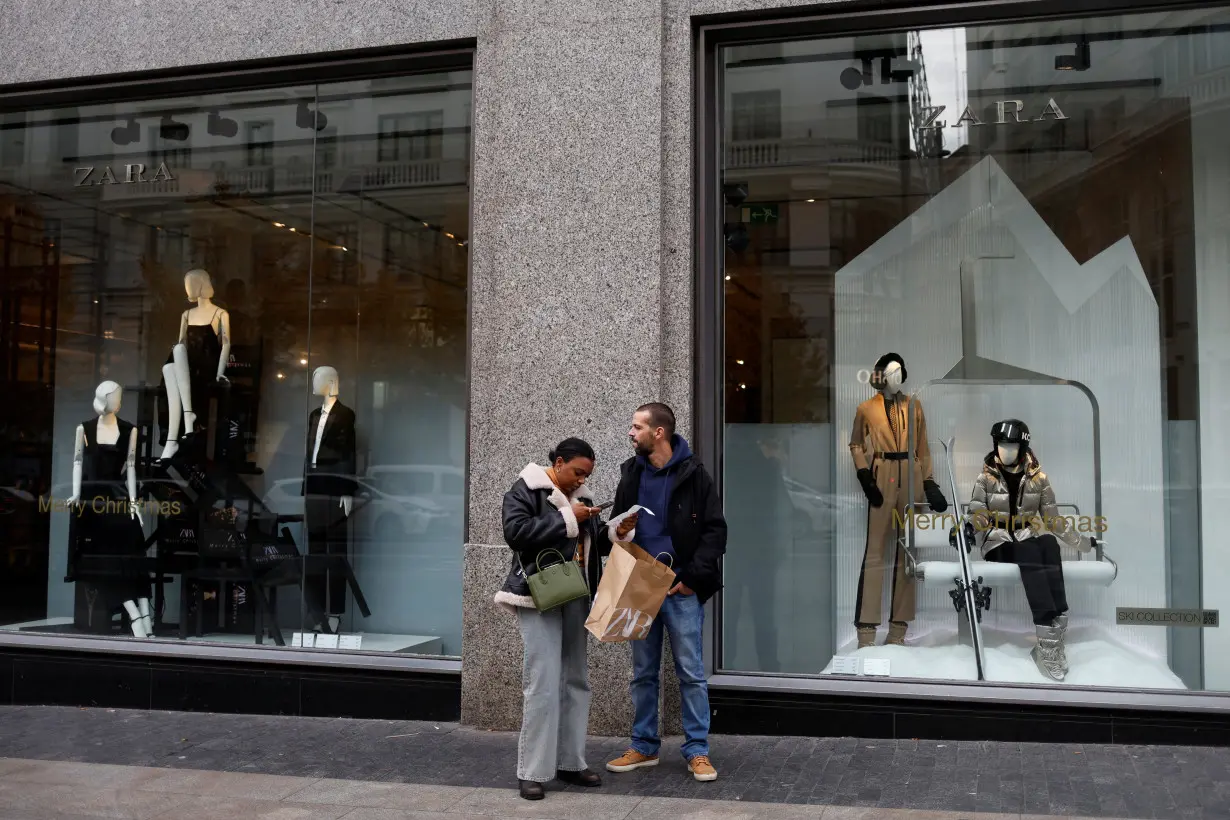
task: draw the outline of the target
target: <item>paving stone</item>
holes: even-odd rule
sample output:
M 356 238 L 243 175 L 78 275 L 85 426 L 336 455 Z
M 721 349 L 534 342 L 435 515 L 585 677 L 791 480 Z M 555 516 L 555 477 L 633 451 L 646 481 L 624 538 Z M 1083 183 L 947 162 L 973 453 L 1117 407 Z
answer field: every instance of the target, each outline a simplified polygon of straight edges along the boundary
M 711 737 L 719 782 L 700 785 L 688 775 L 675 738 L 666 739 L 659 767 L 618 776 L 604 771 L 604 763 L 626 749 L 627 738 L 590 738 L 586 746 L 589 765 L 605 775 L 600 791 L 553 786 L 550 811 L 515 798 L 516 734 L 475 731 L 451 724 L 49 707 L 0 707 L 0 783 L 13 788 L 42 784 L 65 801 L 57 817 L 110 811 L 89 801 L 118 790 L 158 790 L 167 800 L 192 800 L 193 807 L 220 800 L 293 802 L 329 816 L 330 806 L 351 805 L 361 812 L 348 820 L 448 813 L 451 820 L 466 816 L 547 817 L 556 820 L 577 816 L 592 820 L 671 800 L 731 803 L 737 817 L 751 805 L 793 806 L 813 818 L 826 807 L 851 809 L 850 817 L 907 817 L 900 811 L 1029 814 L 1052 818 L 1071 813 L 1100 818 L 1186 818 L 1230 820 L 1230 748 L 1149 747 L 837 738 Z M 88 784 L 94 798 L 60 788 Z M 210 776 L 230 772 L 236 779 Z

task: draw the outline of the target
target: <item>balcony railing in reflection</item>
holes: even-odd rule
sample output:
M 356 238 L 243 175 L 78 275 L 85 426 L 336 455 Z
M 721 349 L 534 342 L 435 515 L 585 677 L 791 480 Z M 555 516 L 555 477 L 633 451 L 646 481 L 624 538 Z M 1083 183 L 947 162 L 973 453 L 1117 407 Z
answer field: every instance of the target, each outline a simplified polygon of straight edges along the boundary
M 725 153 L 725 167 L 729 169 L 747 169 L 763 167 L 848 163 L 853 164 L 891 165 L 909 157 L 910 151 L 891 144 L 871 141 L 824 138 L 751 140 L 728 143 Z

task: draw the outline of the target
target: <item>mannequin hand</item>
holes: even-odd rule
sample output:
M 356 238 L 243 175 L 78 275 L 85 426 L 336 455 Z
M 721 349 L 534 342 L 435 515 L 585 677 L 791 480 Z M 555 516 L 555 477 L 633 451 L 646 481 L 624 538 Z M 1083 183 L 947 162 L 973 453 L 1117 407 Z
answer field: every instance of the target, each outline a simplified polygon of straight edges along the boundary
M 946 511 L 948 507 L 948 503 L 938 485 L 935 481 L 931 479 L 924 480 L 924 490 L 927 501 L 933 511 L 941 513 Z
M 139 505 L 135 501 L 131 501 L 130 504 L 131 518 L 137 521 L 142 528 L 144 527 L 144 521 L 139 509 Z
M 864 494 L 872 507 L 879 508 L 883 503 L 883 495 L 879 488 L 876 486 L 874 478 L 869 468 L 859 469 L 857 475 L 863 490 Z
M 217 382 L 224 384 L 229 384 L 229 378 L 222 374 L 217 375 Z
M 339 506 L 344 510 L 344 514 L 348 517 L 350 516 L 353 509 L 353 496 L 342 496 L 339 500 Z
M 975 544 L 975 532 L 973 524 L 966 520 L 963 526 L 964 535 L 967 548 L 967 552 L 972 551 Z M 960 545 L 957 537 L 956 527 L 950 528 L 949 537 L 950 546 L 955 549 L 960 549 Z
M 80 499 L 79 495 L 73 495 L 65 501 L 66 506 L 71 508 L 76 506 L 80 503 Z

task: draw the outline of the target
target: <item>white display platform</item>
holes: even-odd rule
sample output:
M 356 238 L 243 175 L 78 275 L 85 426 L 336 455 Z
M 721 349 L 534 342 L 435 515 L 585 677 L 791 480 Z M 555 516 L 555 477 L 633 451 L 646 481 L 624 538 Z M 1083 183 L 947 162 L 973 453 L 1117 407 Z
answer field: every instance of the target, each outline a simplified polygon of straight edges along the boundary
M 1070 669 L 1063 684 L 1078 687 L 1098 687 L 1185 690 L 1186 686 L 1160 659 L 1151 657 L 1110 640 L 1102 629 L 1070 629 L 1066 646 Z M 846 646 L 838 654 L 860 658 L 881 658 L 891 661 L 890 678 L 977 681 L 973 649 L 958 644 L 955 629 L 908 636 L 906 646 L 879 645 L 862 649 Z M 1035 643 L 1033 635 L 990 629 L 983 625 L 987 681 L 1001 683 L 1056 684 L 1038 670 L 1029 654 Z M 882 629 L 877 639 L 883 642 L 887 631 Z M 832 674 L 831 662 L 822 674 Z
M 438 636 L 429 636 L 371 633 L 342 633 L 343 634 L 362 634 L 361 650 L 367 652 L 392 653 L 404 653 L 439 656 L 443 654 L 442 639 Z M 224 644 L 240 646 L 256 646 L 255 639 L 251 634 L 208 633 L 200 637 L 190 637 L 184 642 L 193 643 Z M 0 626 L 0 630 L 11 631 L 27 630 L 35 633 L 41 627 L 69 627 L 73 622 L 72 617 L 57 617 Z M 160 640 L 179 640 L 176 629 L 172 626 L 165 634 L 156 637 Z M 290 648 L 293 630 L 284 630 L 286 648 Z M 263 646 L 276 647 L 272 640 L 266 639 Z M 320 651 L 315 649 L 300 649 L 300 651 Z M 63 629 L 58 629 L 55 634 L 63 634 Z

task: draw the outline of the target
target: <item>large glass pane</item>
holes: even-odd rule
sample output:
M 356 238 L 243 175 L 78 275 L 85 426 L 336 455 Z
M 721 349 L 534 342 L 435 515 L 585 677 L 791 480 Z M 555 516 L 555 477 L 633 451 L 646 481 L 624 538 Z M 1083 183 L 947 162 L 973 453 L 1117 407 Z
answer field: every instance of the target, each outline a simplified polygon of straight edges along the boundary
M 310 412 L 296 429 L 312 451 L 324 412 L 322 450 L 339 427 L 351 427 L 346 481 L 313 478 L 305 498 L 308 552 L 347 554 L 354 583 L 333 569 L 315 584 L 330 614 L 338 615 L 342 634 L 363 633 L 363 645 L 392 651 L 460 655 L 461 643 L 461 558 L 466 420 L 466 335 L 468 255 L 469 72 L 319 86 L 320 112 L 344 128 L 333 141 L 318 141 L 310 340 L 303 372 L 312 375 Z M 335 470 L 319 459 L 307 474 Z M 349 516 L 338 504 L 352 504 Z
M 4 496 L 0 540 L 5 550 L 0 629 L 240 644 L 306 645 L 312 649 L 458 654 L 461 531 L 460 490 L 464 424 L 465 256 L 468 152 L 468 73 L 340 85 L 283 88 L 6 115 L 0 123 L 0 359 L 11 397 L 0 423 L 0 491 Z M 405 136 L 422 156 L 392 168 L 376 159 L 382 111 L 414 113 L 423 87 L 440 89 L 434 107 L 449 123 Z M 326 399 L 313 390 L 312 373 L 323 365 L 336 370 L 336 398 L 357 414 L 349 438 L 328 424 L 319 447 L 309 417 Z M 389 253 L 389 231 L 427 222 L 459 237 L 430 250 L 421 243 Z M 303 493 L 328 463 L 336 469 L 324 539 Z M 384 490 L 377 463 L 420 465 L 434 480 L 431 488 Z M 397 266 L 431 270 L 450 287 L 446 296 L 402 278 Z M 395 531 L 372 513 L 382 508 L 419 528 Z M 423 322 L 433 322 L 431 345 L 421 344 Z M 423 167 L 448 152 L 449 168 Z
M 729 48 L 723 54 L 722 190 L 724 221 L 724 485 L 730 536 L 723 607 L 723 667 L 733 670 L 1176 689 L 1230 689 L 1230 667 L 1216 623 L 1230 567 L 1207 539 L 1226 483 L 1209 471 L 1230 449 L 1219 432 L 1227 295 L 1224 122 L 1230 97 L 1219 79 L 1230 62 L 1230 10 L 1218 9 L 899 32 Z M 954 606 L 954 579 L 963 572 L 949 534 L 958 516 L 975 526 L 970 570 L 992 594 L 981 619 L 985 666 L 980 673 L 965 615 Z M 1031 437 L 1000 436 L 1025 447 L 1020 460 L 996 449 L 992 426 L 1005 419 L 1025 421 Z

